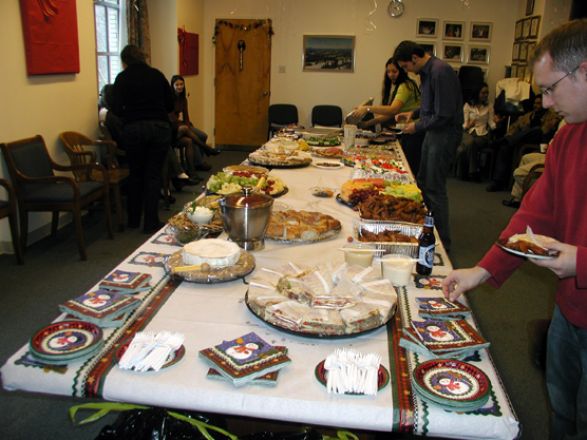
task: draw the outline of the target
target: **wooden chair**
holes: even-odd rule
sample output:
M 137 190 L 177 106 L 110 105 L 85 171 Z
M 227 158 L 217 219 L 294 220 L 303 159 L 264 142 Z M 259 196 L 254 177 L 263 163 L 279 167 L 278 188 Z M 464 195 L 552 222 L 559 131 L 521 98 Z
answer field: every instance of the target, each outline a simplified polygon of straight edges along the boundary
M 111 140 L 97 140 L 93 141 L 84 135 L 77 132 L 68 131 L 60 133 L 59 137 L 64 146 L 72 165 L 79 166 L 86 166 L 90 164 L 96 163 L 96 154 L 92 151 L 87 151 L 85 147 L 92 146 L 98 146 L 104 152 L 105 158 L 104 162 L 108 174 L 109 182 L 109 187 L 112 193 L 119 232 L 124 230 L 124 222 L 121 197 L 121 185 L 128 176 L 130 171 L 126 168 L 121 168 L 117 160 L 117 146 L 115 142 Z M 82 169 L 74 172 L 74 176 L 78 182 L 86 181 L 87 177 Z M 91 180 L 98 181 L 102 181 L 102 173 L 95 169 L 90 176 Z
M 41 212 L 52 212 L 51 232 L 53 236 L 57 233 L 60 210 L 72 212 L 80 257 L 83 261 L 87 259 L 81 217 L 81 211 L 95 201 L 103 200 L 107 226 L 108 236 L 113 239 L 112 222 L 110 212 L 110 203 L 108 187 L 109 183 L 108 174 L 105 168 L 98 164 L 65 166 L 55 163 L 50 156 L 42 136 L 37 136 L 8 143 L 0 144 L 17 195 L 20 223 L 21 244 L 23 251 L 26 247 L 28 230 L 28 213 L 32 211 Z M 81 171 L 85 173 L 85 180 L 77 182 L 74 178 L 55 174 L 54 170 L 76 172 Z M 102 178 L 100 182 L 91 181 L 90 176 L 93 170 L 102 172 Z
M 14 251 L 18 264 L 24 264 L 21 245 L 19 239 L 18 231 L 16 195 L 12 186 L 7 180 L 0 178 L 0 186 L 4 187 L 8 196 L 8 200 L 0 200 L 0 219 L 8 217 Z

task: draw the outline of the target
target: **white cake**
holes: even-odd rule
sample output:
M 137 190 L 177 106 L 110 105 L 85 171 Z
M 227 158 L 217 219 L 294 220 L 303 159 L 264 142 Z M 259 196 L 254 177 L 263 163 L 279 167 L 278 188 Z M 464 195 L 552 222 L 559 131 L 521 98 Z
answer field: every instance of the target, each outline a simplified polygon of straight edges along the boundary
M 183 260 L 186 265 L 195 265 L 208 264 L 212 267 L 224 267 L 234 265 L 238 260 L 240 256 L 241 250 L 235 243 L 220 239 L 202 239 L 202 240 L 190 242 L 183 247 Z

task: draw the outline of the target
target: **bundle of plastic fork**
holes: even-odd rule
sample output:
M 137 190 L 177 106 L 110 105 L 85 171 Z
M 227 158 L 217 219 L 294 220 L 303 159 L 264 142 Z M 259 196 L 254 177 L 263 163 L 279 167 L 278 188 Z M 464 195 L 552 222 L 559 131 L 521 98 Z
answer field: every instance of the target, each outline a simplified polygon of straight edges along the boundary
M 137 332 L 121 358 L 118 364 L 120 368 L 142 372 L 152 370 L 159 371 L 173 352 L 180 348 L 184 341 L 184 335 L 179 333 L 164 331 L 158 333 L 146 332 Z
M 327 372 L 327 390 L 329 393 L 346 394 L 358 394 L 373 395 L 377 394 L 378 388 L 378 373 L 381 360 L 381 356 L 375 353 L 364 354 L 353 350 L 342 349 L 338 349 L 326 358 L 324 366 Z

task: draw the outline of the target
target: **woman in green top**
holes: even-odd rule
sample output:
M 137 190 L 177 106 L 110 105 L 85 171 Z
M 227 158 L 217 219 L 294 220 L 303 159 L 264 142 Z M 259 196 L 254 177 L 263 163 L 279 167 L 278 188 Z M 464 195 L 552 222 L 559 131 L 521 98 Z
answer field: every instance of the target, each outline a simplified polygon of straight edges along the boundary
M 408 76 L 407 72 L 401 68 L 395 59 L 389 58 L 385 64 L 386 71 L 384 78 L 382 90 L 382 104 L 373 106 L 359 106 L 353 111 L 353 116 L 363 119 L 358 125 L 359 128 L 368 128 L 380 124 L 384 126 L 395 124 L 394 116 L 401 112 L 414 110 L 420 107 L 420 91 L 416 82 Z M 401 135 L 400 141 L 403 151 L 414 174 L 418 172 L 421 154 L 421 149 L 424 133 L 408 134 Z M 370 114 L 374 115 L 372 119 L 366 119 Z

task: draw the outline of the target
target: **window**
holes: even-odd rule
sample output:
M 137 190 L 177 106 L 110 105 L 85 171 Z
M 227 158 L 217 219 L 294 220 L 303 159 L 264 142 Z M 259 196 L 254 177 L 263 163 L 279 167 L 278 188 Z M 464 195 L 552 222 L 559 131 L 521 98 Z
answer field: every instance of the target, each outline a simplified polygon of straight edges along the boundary
M 96 37 L 96 48 L 98 79 L 98 90 L 101 90 L 104 85 L 114 82 L 115 77 L 121 70 L 121 64 L 119 56 L 121 48 L 121 38 L 120 26 L 122 11 L 124 0 L 94 0 Z

